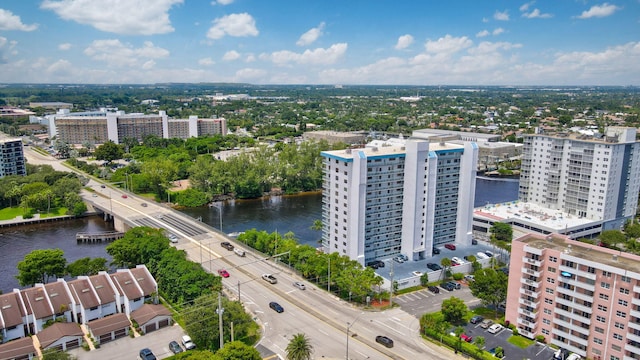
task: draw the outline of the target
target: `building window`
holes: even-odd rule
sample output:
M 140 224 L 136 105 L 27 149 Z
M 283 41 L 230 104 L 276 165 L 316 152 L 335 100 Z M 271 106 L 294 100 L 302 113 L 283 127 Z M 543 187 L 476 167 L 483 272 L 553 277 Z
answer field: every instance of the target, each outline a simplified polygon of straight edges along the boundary
M 544 320 L 543 318 L 543 323 L 547 325 L 550 325 L 550 320 L 546 318 Z
M 625 329 L 625 325 L 621 323 L 617 322 L 615 322 L 615 327 L 619 329 L 623 330 Z
M 556 272 L 556 268 L 549 266 L 547 270 L 552 273 L 555 273 Z
M 628 307 L 628 302 L 625 300 L 619 299 L 618 302 L 618 304 L 626 307 L 627 305 Z
M 551 278 L 547 278 L 547 282 L 553 284 L 555 283 L 555 279 Z
M 551 256 L 549 258 L 550 262 L 555 262 L 553 263 L 557 262 L 557 257 Z
M 626 313 L 622 311 L 618 310 L 616 312 L 616 316 L 623 318 L 626 318 Z
M 631 278 L 626 276 L 621 276 L 621 281 L 628 283 L 631 283 Z
M 604 311 L 606 312 L 608 308 L 606 306 L 602 305 L 598 305 L 598 310 Z
M 611 272 L 605 271 L 604 272 L 603 270 L 602 275 L 606 277 L 610 277 L 612 276 Z
M 605 294 L 600 293 L 599 296 L 600 299 L 607 300 L 609 299 L 609 296 Z
M 602 339 L 597 338 L 593 338 L 595 339 L 593 340 L 595 344 L 597 344 L 602 345 L 603 343 Z
M 551 315 L 552 313 L 551 309 L 545 308 L 543 310 L 544 314 Z
M 604 329 L 599 327 L 595 327 L 595 331 L 598 333 L 604 334 L 602 333 L 604 333 Z M 598 316 L 598 321 L 603 322 L 605 322 L 605 319 L 602 317 Z
M 629 289 L 624 288 L 620 288 L 619 291 L 620 293 L 628 295 L 629 293 Z
M 545 329 L 541 329 L 543 330 L 541 332 L 546 335 L 549 335 L 550 334 L 549 330 Z
M 551 299 L 545 298 L 545 303 L 548 304 L 553 304 L 553 300 Z
M 602 316 L 598 316 L 600 315 L 596 316 L 596 320 L 599 322 L 604 323 L 606 323 L 606 318 Z M 596 327 L 596 331 L 599 332 L 597 331 L 601 328 Z M 604 330 L 601 331 L 604 332 Z
M 601 287 L 605 289 L 610 289 L 610 284 L 606 282 L 601 282 Z
M 546 293 L 551 294 L 555 293 L 553 292 L 555 291 L 551 288 L 546 288 Z
M 615 333 L 614 332 L 613 337 L 614 339 L 619 340 L 623 340 L 623 336 L 619 334 Z
M 613 345 L 612 343 L 611 348 L 614 350 L 619 352 L 621 351 L 621 347 L 617 345 Z M 619 358 L 612 355 L 611 358 L 613 360 L 620 360 Z

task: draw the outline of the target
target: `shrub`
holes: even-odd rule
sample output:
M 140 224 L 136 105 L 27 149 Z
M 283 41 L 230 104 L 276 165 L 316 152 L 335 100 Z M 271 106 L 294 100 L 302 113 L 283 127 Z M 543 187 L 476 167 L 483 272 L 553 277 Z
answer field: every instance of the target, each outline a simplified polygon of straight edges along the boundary
M 453 279 L 456 280 L 462 280 L 464 276 L 464 274 L 460 273 L 454 273 L 453 275 Z
M 541 343 L 545 343 L 545 339 L 544 335 L 536 335 L 535 338 L 536 341 Z

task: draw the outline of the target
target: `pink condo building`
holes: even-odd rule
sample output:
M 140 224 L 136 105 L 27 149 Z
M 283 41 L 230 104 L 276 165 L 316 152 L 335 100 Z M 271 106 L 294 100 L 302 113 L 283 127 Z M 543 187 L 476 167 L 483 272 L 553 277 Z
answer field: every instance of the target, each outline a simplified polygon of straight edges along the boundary
M 575 241 L 563 235 L 553 234 L 548 235 L 528 234 L 513 241 L 510 264 L 506 320 L 516 325 L 520 334 L 531 339 L 542 334 L 547 342 L 559 346 L 589 359 L 608 360 L 627 360 L 640 359 L 640 256 Z

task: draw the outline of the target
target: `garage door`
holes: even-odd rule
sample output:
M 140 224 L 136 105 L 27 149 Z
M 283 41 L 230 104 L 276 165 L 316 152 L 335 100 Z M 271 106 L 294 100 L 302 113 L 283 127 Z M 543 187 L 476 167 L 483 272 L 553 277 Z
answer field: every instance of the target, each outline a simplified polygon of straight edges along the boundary
M 105 334 L 100 336 L 99 338 L 100 344 L 103 344 L 113 340 L 110 332 L 109 334 Z
M 165 327 L 169 325 L 169 319 L 165 319 L 160 321 L 159 320 L 158 326 L 161 328 Z
M 127 328 L 123 329 L 122 329 L 115 331 L 115 337 L 116 339 L 119 338 L 126 336 L 127 336 L 126 329 Z
M 75 339 L 75 340 L 68 341 L 65 345 L 67 350 L 72 349 L 79 347 L 79 343 L 80 345 L 79 339 Z
M 153 331 L 157 330 L 156 325 L 156 323 L 150 323 L 152 324 L 147 324 L 145 328 L 145 333 L 149 333 Z

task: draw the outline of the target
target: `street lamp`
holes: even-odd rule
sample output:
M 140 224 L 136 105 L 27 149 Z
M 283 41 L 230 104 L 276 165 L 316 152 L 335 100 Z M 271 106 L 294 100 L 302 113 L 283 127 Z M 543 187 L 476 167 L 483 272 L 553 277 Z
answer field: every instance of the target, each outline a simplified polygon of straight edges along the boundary
M 350 329 L 356 322 L 359 318 L 360 316 L 364 314 L 364 312 L 361 312 L 354 320 L 352 323 L 347 322 L 346 333 L 347 338 L 346 339 L 346 359 L 348 360 L 349 358 L 349 333 Z

